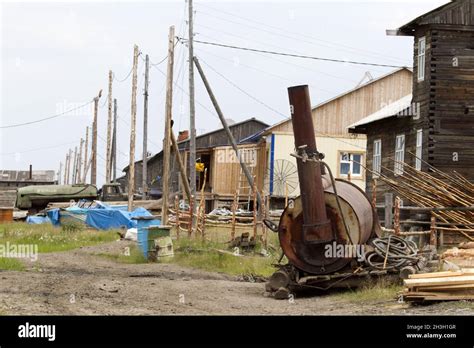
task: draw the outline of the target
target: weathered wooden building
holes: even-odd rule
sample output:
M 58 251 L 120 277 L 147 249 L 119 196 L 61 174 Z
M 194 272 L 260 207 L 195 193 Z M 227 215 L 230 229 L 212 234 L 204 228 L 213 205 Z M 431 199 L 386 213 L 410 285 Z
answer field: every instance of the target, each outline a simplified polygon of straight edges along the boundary
M 387 30 L 388 35 L 414 36 L 414 65 L 412 89 L 412 100 L 399 100 L 382 112 L 370 115 L 362 120 L 350 125 L 350 133 L 367 135 L 367 167 L 376 173 L 367 173 L 366 184 L 368 193 L 372 195 L 372 179 L 377 178 L 379 172 L 394 177 L 393 171 L 398 175 L 403 173 L 403 167 L 396 164 L 395 160 L 403 161 L 419 170 L 428 170 L 427 163 L 445 172 L 456 171 L 474 181 L 474 0 L 455 0 L 423 15 L 395 30 Z M 380 201 L 386 192 L 391 192 L 387 186 L 377 185 L 377 196 Z
M 203 163 L 207 171 L 205 188 L 207 204 L 207 210 L 212 209 L 214 200 L 227 199 L 232 197 L 235 191 L 243 180 L 239 163 L 224 129 L 221 128 L 196 137 L 196 162 Z M 254 118 L 252 118 L 229 126 L 231 132 L 238 145 L 242 157 L 249 167 L 251 172 L 256 176 L 257 185 L 260 191 L 263 187 L 265 168 L 265 146 L 254 141 L 248 140 L 251 136 L 266 129 L 268 125 Z M 149 188 L 160 192 L 162 188 L 163 152 L 162 151 L 149 158 L 147 164 L 147 181 Z M 182 186 L 177 162 L 173 151 L 171 151 L 170 176 L 170 192 L 182 192 Z M 189 138 L 177 142 L 189 177 Z M 135 184 L 136 192 L 142 192 L 142 160 L 135 162 Z M 196 189 L 202 188 L 204 181 L 204 172 L 197 172 L 196 179 Z M 129 166 L 122 170 L 128 175 Z M 248 189 L 242 189 L 242 194 L 248 193 Z M 243 139 L 245 143 L 240 143 Z

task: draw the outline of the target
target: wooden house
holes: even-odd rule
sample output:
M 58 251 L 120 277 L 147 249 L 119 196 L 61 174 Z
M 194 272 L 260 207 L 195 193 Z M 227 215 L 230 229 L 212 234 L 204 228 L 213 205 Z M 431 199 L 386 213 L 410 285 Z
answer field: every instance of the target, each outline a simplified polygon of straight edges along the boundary
M 354 134 L 363 134 L 367 136 L 367 166 L 373 173 L 366 174 L 366 191 L 372 196 L 372 181 L 381 173 L 394 177 L 403 172 L 403 166 L 397 165 L 394 160 L 404 161 L 419 170 L 427 171 L 428 164 L 446 172 L 457 171 L 470 180 L 474 180 L 474 0 L 455 0 L 423 15 L 395 30 L 388 30 L 387 35 L 414 36 L 414 63 L 412 87 L 412 99 L 400 99 L 381 112 L 373 114 L 349 126 L 349 131 Z M 382 184 L 377 186 L 377 198 L 379 202 L 390 189 Z
M 241 167 L 224 129 L 221 128 L 196 137 L 196 163 L 203 163 L 207 171 L 205 186 L 206 206 L 207 211 L 211 210 L 219 200 L 231 200 L 235 191 L 241 186 L 241 195 L 249 194 L 249 189 L 241 172 Z M 260 191 L 263 187 L 265 167 L 265 146 L 258 143 L 258 138 L 252 141 L 252 136 L 259 133 L 268 127 L 268 125 L 254 118 L 252 118 L 241 122 L 232 124 L 229 127 L 234 138 L 238 144 L 239 152 L 253 174 L 256 178 L 257 186 Z M 162 187 L 163 157 L 163 152 L 162 151 L 149 158 L 147 164 L 147 182 L 150 189 L 154 191 L 161 191 Z M 175 153 L 171 150 L 170 177 L 170 191 L 174 193 L 182 193 L 183 190 L 177 162 L 175 158 Z M 177 143 L 189 177 L 189 139 L 183 139 Z M 136 192 L 142 192 L 142 160 L 135 162 L 135 184 Z M 196 172 L 196 190 L 200 190 L 204 183 L 204 172 Z M 129 166 L 122 169 L 128 177 Z
M 397 100 L 410 94 L 412 82 L 412 71 L 407 68 L 401 68 L 360 85 L 344 93 L 313 107 L 312 112 L 316 141 L 318 150 L 325 154 L 325 160 L 337 178 L 349 179 L 361 188 L 365 190 L 365 172 L 364 167 L 366 159 L 366 136 L 362 134 L 355 134 L 349 133 L 347 127 Z M 295 158 L 289 155 L 294 151 L 294 138 L 291 120 L 287 119 L 266 129 L 263 134 L 267 149 L 267 173 L 265 187 L 277 207 L 283 196 L 296 196 L 300 194 L 298 183 Z

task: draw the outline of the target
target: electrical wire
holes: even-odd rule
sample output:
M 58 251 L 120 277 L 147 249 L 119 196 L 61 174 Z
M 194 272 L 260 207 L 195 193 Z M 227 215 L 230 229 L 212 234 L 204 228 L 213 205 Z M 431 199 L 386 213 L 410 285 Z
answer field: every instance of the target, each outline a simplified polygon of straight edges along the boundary
M 26 153 L 39 151 L 51 149 L 56 148 L 67 145 L 77 144 L 77 142 L 67 142 L 69 143 L 64 143 L 50 146 L 38 148 L 31 149 L 23 151 L 12 152 L 8 153 L 0 153 L 0 156 L 4 156 L 20 154 Z
M 225 44 L 214 42 L 205 41 L 197 40 L 193 40 L 193 42 L 202 44 L 234 49 L 254 52 L 258 52 L 267 54 L 298 58 L 316 60 L 337 63 L 350 64 L 368 66 L 382 67 L 389 68 L 406 68 L 406 66 L 384 64 L 354 61 L 350 60 L 344 60 L 311 56 L 307 55 L 303 55 L 290 53 L 281 52 L 259 49 Z M 178 37 L 178 40 L 184 44 L 189 39 Z
M 93 103 L 93 100 L 84 104 L 65 111 L 55 115 L 43 118 L 38 120 L 22 123 L 4 126 L 0 126 L 0 129 L 14 128 L 29 125 L 38 123 L 42 122 L 56 118 L 63 116 L 68 113 L 77 110 L 86 106 Z

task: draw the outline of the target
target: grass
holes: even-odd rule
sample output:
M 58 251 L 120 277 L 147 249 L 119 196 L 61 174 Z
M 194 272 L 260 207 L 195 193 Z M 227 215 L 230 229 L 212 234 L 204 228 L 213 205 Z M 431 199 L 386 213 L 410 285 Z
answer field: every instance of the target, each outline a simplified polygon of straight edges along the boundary
M 121 263 L 132 264 L 141 264 L 146 263 L 148 262 L 146 258 L 144 256 L 142 252 L 137 245 L 132 245 L 130 248 L 128 253 L 114 254 L 107 254 L 101 253 L 96 255 L 107 258 L 114 261 Z
M 56 228 L 49 224 L 33 225 L 22 223 L 9 223 L 7 224 L 0 224 L 0 245 L 34 245 L 37 249 L 38 253 L 44 253 L 64 251 L 75 249 L 80 247 L 94 245 L 106 242 L 117 240 L 117 236 L 116 231 L 103 231 L 89 230 L 84 227 L 79 225 L 69 224 L 62 228 Z M 5 270 L 23 270 L 24 266 L 20 259 L 0 257 L 0 269 Z
M 348 289 L 348 290 L 333 294 L 333 296 L 342 299 L 357 303 L 364 302 L 387 300 L 393 300 L 397 297 L 399 292 L 403 289 L 402 285 L 384 280 L 385 279 L 381 279 L 374 282 L 369 282 L 361 287 L 353 289 Z
M 260 247 L 258 244 L 254 253 L 250 252 L 246 254 L 241 252 L 244 256 L 233 256 L 235 255 L 220 252 L 217 250 L 227 250 L 227 244 L 209 241 L 203 241 L 200 239 L 182 237 L 173 241 L 175 257 L 163 261 L 183 266 L 190 267 L 213 272 L 219 272 L 231 275 L 249 275 L 263 277 L 269 277 L 276 269 L 271 265 L 277 262 L 278 255 L 272 254 L 267 257 L 259 256 L 257 253 Z

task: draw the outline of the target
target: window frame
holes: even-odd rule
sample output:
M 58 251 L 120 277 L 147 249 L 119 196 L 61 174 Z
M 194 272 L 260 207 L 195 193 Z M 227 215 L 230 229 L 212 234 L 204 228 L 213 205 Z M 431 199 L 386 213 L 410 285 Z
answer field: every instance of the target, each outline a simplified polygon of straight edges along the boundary
M 403 166 L 403 164 L 396 162 L 404 162 L 405 150 L 406 140 L 405 133 L 396 135 L 395 139 L 395 143 L 394 164 L 394 171 L 395 175 L 403 175 L 404 171 Z M 401 142 L 403 145 L 400 150 L 398 147 L 399 142 L 398 139 L 403 139 Z
M 381 173 L 382 155 L 382 141 L 379 137 L 379 139 L 374 139 L 373 144 L 372 169 L 374 178 L 379 177 Z M 379 144 L 378 148 L 380 152 L 376 153 L 376 148 L 377 148 L 376 144 Z M 375 164 L 377 164 L 377 168 L 376 166 Z
M 351 178 L 362 179 L 364 178 L 363 163 L 365 154 L 364 152 L 352 151 L 348 150 L 344 151 L 345 150 L 340 150 L 338 153 L 338 177 L 341 178 L 347 178 L 349 174 L 345 174 L 341 173 L 341 164 L 346 163 L 350 164 L 349 165 L 349 170 L 350 176 Z M 360 168 L 360 174 L 354 174 L 353 171 L 353 155 L 359 155 L 361 156 L 360 163 L 361 163 Z M 347 153 L 349 156 L 349 160 L 342 160 L 342 156 Z
M 418 44 L 417 65 L 417 81 L 420 82 L 425 80 L 426 62 L 426 38 L 425 36 L 418 38 Z
M 421 161 L 422 155 L 423 133 L 423 129 L 418 129 L 416 133 L 416 139 L 415 156 L 416 154 L 415 163 L 415 169 L 421 171 L 422 165 L 422 159 Z

